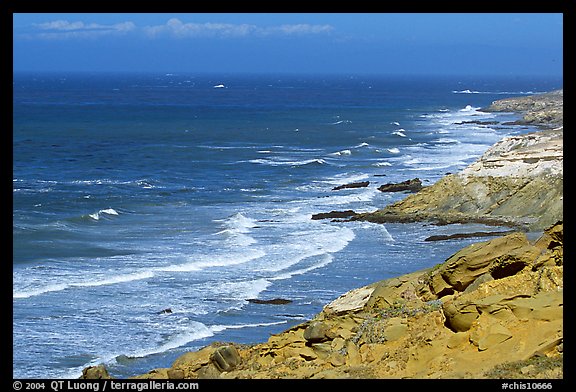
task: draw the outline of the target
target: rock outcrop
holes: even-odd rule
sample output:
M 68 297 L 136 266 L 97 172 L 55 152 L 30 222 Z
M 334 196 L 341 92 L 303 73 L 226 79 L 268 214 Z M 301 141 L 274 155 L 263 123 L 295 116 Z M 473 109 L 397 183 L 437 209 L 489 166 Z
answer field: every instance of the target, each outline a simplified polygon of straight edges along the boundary
M 377 189 L 382 192 L 403 192 L 405 191 L 414 193 L 420 191 L 423 187 L 420 178 L 416 178 L 408 180 L 398 183 L 389 183 L 382 185 Z
M 563 122 L 563 89 L 559 89 L 548 93 L 516 98 L 511 98 L 499 100 L 494 102 L 488 107 L 481 110 L 487 112 L 510 112 L 523 113 L 523 119 L 513 123 L 516 124 L 536 125 L 551 128 L 562 126 Z
M 362 181 L 360 182 L 356 182 L 340 185 L 333 188 L 331 189 L 333 190 L 352 189 L 359 188 L 368 187 L 370 183 L 369 181 Z
M 175 361 L 171 368 L 154 370 L 137 378 L 460 378 L 504 377 L 513 378 L 512 363 L 517 370 L 515 376 L 541 378 L 561 378 L 563 374 L 563 223 L 559 222 L 546 230 L 540 238 L 532 242 L 527 239 L 524 233 L 516 232 L 500 238 L 468 246 L 434 268 L 375 283 L 346 293 L 326 306 L 314 319 L 272 336 L 265 343 L 248 346 L 212 344 L 196 352 L 186 353 Z M 547 359 L 544 367 L 541 357 Z
M 403 222 L 430 221 L 441 223 L 479 222 L 487 224 L 519 226 L 529 230 L 540 230 L 563 218 L 563 136 L 562 115 L 562 90 L 554 93 L 497 101 L 490 106 L 495 110 L 526 110 L 532 124 L 541 118 L 543 126 L 559 125 L 556 128 L 505 138 L 493 146 L 475 162 L 459 173 L 447 175 L 434 184 L 393 204 L 372 213 L 359 214 L 351 219 L 375 222 Z

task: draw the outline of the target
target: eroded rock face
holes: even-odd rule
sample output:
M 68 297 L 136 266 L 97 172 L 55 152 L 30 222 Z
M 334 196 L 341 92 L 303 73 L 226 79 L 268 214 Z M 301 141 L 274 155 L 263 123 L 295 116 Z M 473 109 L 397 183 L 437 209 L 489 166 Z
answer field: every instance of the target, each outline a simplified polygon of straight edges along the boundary
M 382 192 L 413 192 L 411 193 L 417 192 L 421 190 L 423 186 L 421 181 L 418 177 L 413 179 L 408 180 L 398 183 L 389 183 L 382 185 L 377 189 Z
M 445 176 L 434 184 L 393 204 L 373 213 L 358 214 L 352 219 L 376 222 L 399 222 L 432 221 L 444 223 L 476 222 L 522 226 L 532 230 L 542 230 L 557 221 L 563 219 L 563 145 L 561 132 L 552 132 L 547 134 L 527 135 L 505 139 L 488 151 L 478 160 L 459 173 Z
M 523 227 L 530 230 L 542 230 L 563 218 L 563 127 L 562 122 L 563 94 L 561 90 L 553 93 L 497 101 L 485 110 L 522 112 L 530 124 L 544 126 L 548 130 L 504 138 L 486 151 L 479 159 L 457 174 L 447 175 L 431 186 L 424 188 L 400 201 L 372 213 L 358 214 L 351 219 L 375 222 L 402 222 L 431 221 L 441 223 L 455 223 L 476 222 Z
M 557 126 L 563 124 L 563 88 L 549 93 L 516 98 L 511 98 L 495 101 L 488 107 L 481 110 L 488 112 L 520 112 L 525 115 L 521 121 L 515 122 L 518 124 L 528 124 L 545 125 L 551 127 Z

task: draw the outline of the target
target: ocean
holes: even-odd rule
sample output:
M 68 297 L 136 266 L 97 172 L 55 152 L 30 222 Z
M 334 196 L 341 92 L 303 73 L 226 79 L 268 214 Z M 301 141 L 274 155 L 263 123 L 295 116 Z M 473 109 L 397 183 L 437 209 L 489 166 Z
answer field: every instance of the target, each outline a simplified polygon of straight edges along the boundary
M 426 242 L 428 235 L 483 230 L 483 225 L 382 224 L 312 220 L 312 214 L 335 210 L 374 211 L 407 195 L 377 191 L 379 185 L 419 178 L 429 186 L 447 173 L 461 170 L 502 137 L 528 132 L 535 128 L 501 124 L 520 117 L 512 113 L 484 113 L 480 109 L 496 99 L 549 91 L 563 86 L 560 79 L 504 77 L 388 77 L 384 76 L 193 74 L 14 74 L 13 87 L 13 378 L 78 378 L 85 366 L 104 363 L 114 377 L 127 377 L 170 365 L 179 355 L 219 340 L 253 344 L 309 319 L 344 292 L 383 279 L 434 266 L 476 239 Z M 333 190 L 335 186 L 369 180 L 368 188 Z M 252 303 L 248 299 L 276 299 L 292 301 L 282 305 Z

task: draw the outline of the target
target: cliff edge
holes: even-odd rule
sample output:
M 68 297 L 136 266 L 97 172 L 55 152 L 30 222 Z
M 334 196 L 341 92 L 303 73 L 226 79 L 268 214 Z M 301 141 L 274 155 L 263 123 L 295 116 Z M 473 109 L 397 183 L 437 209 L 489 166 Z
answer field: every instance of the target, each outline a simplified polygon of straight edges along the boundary
M 485 111 L 521 111 L 525 116 L 518 122 L 541 126 L 542 131 L 504 138 L 489 149 L 476 161 L 459 173 L 447 175 L 434 184 L 378 211 L 357 215 L 353 220 L 365 220 L 373 222 L 404 222 L 427 221 L 442 223 L 482 222 L 487 224 L 506 225 L 536 231 L 540 231 L 563 218 L 563 154 L 562 89 L 551 93 L 518 98 L 511 98 L 493 102 Z

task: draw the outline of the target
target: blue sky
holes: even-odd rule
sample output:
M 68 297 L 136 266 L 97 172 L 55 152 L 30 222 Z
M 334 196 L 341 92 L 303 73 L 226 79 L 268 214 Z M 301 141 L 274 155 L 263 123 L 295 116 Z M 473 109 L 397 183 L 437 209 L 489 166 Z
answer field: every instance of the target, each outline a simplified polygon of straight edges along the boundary
M 561 76 L 563 59 L 563 15 L 559 13 L 462 13 L 411 13 L 405 14 L 383 13 L 205 13 L 191 14 L 137 13 L 68 13 L 62 14 L 40 13 L 13 14 L 13 70 L 20 71 L 209 72 L 373 74 L 543 75 Z

